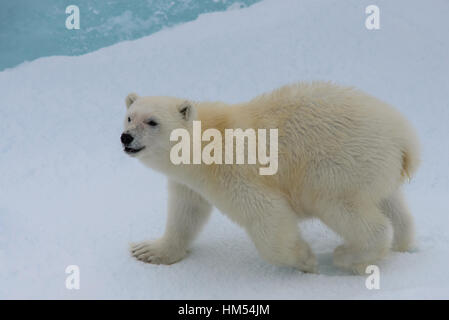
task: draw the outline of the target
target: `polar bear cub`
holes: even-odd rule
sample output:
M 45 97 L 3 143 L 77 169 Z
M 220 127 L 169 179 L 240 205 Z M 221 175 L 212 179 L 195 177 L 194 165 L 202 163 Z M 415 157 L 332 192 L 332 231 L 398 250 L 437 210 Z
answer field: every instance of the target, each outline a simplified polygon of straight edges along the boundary
M 302 238 L 298 226 L 298 221 L 309 218 L 317 218 L 341 236 L 345 242 L 334 250 L 334 265 L 363 274 L 365 267 L 384 257 L 390 249 L 404 251 L 409 249 L 413 240 L 413 221 L 400 190 L 401 184 L 416 172 L 419 162 L 419 149 L 417 137 L 408 122 L 392 107 L 358 90 L 329 83 L 316 82 L 289 85 L 259 96 L 248 102 L 229 105 L 217 102 L 196 102 L 170 97 L 140 97 L 132 92 L 126 99 L 125 130 L 121 137 L 125 152 L 149 167 L 164 173 L 169 179 L 168 216 L 164 235 L 157 240 L 131 245 L 132 255 L 144 262 L 159 264 L 172 264 L 184 258 L 189 247 L 207 220 L 213 205 L 244 228 L 262 257 L 273 264 L 294 267 L 306 272 L 317 272 L 317 261 L 307 242 Z M 175 142 L 169 139 L 173 130 L 181 128 L 192 133 L 193 121 L 201 121 L 201 131 L 213 128 L 225 135 L 225 129 L 278 129 L 278 171 L 272 175 L 260 175 L 257 164 L 173 164 L 169 156 Z

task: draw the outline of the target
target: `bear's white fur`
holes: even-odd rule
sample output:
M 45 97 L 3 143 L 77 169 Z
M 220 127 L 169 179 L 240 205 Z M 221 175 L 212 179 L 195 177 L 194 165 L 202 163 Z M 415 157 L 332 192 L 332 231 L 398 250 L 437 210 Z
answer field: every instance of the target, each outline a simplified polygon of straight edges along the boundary
M 125 132 L 134 138 L 127 152 L 149 167 L 165 173 L 169 180 L 168 216 L 165 234 L 158 240 L 131 245 L 132 254 L 138 259 L 149 263 L 168 264 L 180 261 L 209 216 L 213 205 L 245 229 L 262 257 L 273 264 L 294 267 L 307 272 L 316 272 L 317 264 L 315 256 L 300 235 L 297 221 L 308 218 L 317 218 L 341 236 L 345 242 L 334 251 L 334 265 L 364 274 L 365 267 L 384 257 L 390 248 L 400 251 L 409 250 L 413 240 L 413 220 L 404 202 L 400 188 L 401 184 L 415 173 L 419 163 L 419 151 L 417 137 L 407 121 L 392 107 L 358 90 L 329 83 L 316 82 L 290 85 L 257 97 L 249 102 L 230 105 L 217 102 L 192 102 L 170 97 L 141 97 L 131 93 L 126 99 Z M 279 128 L 279 147 L 278 172 L 271 176 L 258 175 L 258 165 L 205 165 L 172 164 L 169 158 L 171 146 L 169 136 L 172 129 L 183 128 L 192 131 L 192 120 L 201 120 L 202 130 L 216 128 L 224 135 L 224 129 L 243 128 L 264 129 Z

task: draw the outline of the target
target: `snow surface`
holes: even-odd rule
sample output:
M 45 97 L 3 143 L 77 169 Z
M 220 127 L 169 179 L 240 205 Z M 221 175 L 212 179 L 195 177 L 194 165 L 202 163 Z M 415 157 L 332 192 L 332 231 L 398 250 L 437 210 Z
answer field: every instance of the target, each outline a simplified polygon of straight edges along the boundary
M 381 30 L 370 31 L 365 28 L 365 7 L 373 1 L 321 1 L 267 0 L 246 9 L 202 15 L 195 21 L 134 41 L 124 42 L 78 57 L 46 57 L 0 73 L 0 298 L 156 298 L 160 299 L 179 298 L 260 298 L 264 299 L 331 298 L 389 299 L 396 298 L 449 298 L 449 202 L 448 198 L 449 118 L 449 41 L 447 23 L 448 1 L 434 0 L 431 5 L 423 1 L 376 1 L 381 13 Z M 143 95 L 169 95 L 201 100 L 243 101 L 263 92 L 291 82 L 320 79 L 356 86 L 396 106 L 416 126 L 423 145 L 423 164 L 417 176 L 405 189 L 417 223 L 417 246 L 413 253 L 393 253 L 379 264 L 381 272 L 380 290 L 366 290 L 365 277 L 351 275 L 332 266 L 332 251 L 339 243 L 339 238 L 317 221 L 302 226 L 320 262 L 320 274 L 314 275 L 272 266 L 262 260 L 243 230 L 216 211 L 186 259 L 172 266 L 157 266 L 138 262 L 128 254 L 128 242 L 159 237 L 164 229 L 167 193 L 165 177 L 146 168 L 122 152 L 119 141 L 125 109 L 124 98 L 131 90 Z M 65 289 L 65 267 L 74 264 L 81 269 L 81 290 Z

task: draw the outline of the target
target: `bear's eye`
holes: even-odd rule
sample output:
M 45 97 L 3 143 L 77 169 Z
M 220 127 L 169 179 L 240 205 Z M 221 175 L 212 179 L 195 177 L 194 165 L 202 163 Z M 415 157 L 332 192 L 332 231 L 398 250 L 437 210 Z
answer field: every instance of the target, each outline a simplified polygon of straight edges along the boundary
M 155 120 L 151 119 L 146 122 L 149 126 L 153 126 L 153 127 L 158 125 L 158 124 Z
M 131 122 L 131 118 L 129 116 L 128 118 L 128 122 Z

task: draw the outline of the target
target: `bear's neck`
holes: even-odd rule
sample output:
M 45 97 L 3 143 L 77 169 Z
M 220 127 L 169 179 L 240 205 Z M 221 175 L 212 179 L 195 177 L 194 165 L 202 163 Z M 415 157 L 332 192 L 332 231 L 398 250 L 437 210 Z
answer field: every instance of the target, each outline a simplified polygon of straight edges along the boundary
M 195 107 L 197 111 L 197 120 L 201 121 L 201 138 L 204 131 L 208 129 L 216 129 L 221 133 L 222 139 L 222 164 L 205 164 L 201 158 L 201 164 L 193 164 L 193 150 L 191 149 L 191 163 L 173 166 L 171 171 L 169 177 L 176 181 L 187 185 L 199 193 L 205 195 L 221 185 L 216 179 L 223 176 L 223 171 L 232 170 L 232 165 L 224 165 L 224 147 L 225 129 L 234 129 L 243 125 L 237 120 L 235 114 L 239 115 L 238 105 L 229 105 L 219 102 L 211 103 L 207 103 L 196 103 Z M 201 141 L 201 150 L 210 142 Z M 194 134 L 190 131 L 191 143 L 192 148 Z
M 224 129 L 232 128 L 236 125 L 234 117 L 236 106 L 230 105 L 224 103 L 218 102 L 213 103 L 198 103 L 195 105 L 197 112 L 197 118 L 201 123 L 201 127 L 202 131 L 209 129 L 215 129 L 219 131 L 224 137 Z

